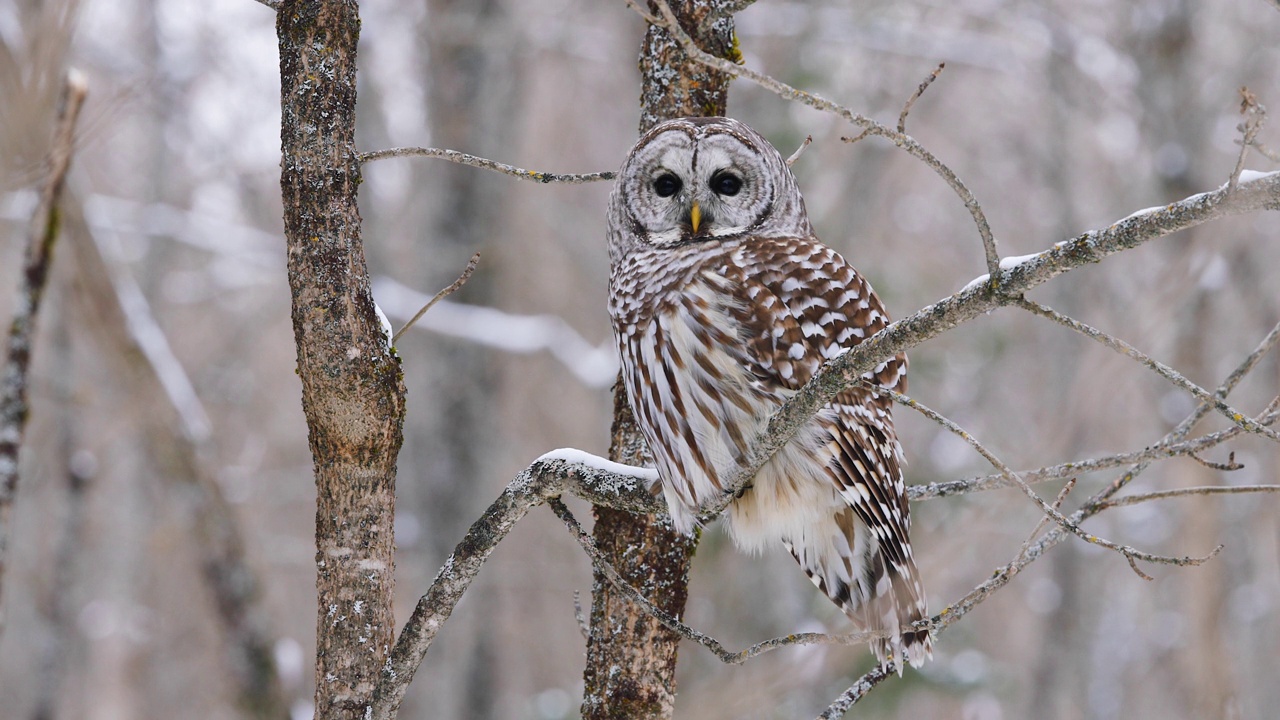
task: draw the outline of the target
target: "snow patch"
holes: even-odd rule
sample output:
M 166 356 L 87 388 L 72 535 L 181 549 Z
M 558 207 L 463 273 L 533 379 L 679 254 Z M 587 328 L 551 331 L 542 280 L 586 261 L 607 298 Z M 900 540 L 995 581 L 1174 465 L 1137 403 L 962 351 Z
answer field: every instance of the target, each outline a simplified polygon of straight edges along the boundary
M 1164 206 L 1154 206 L 1139 210 L 1123 218 L 1119 222 L 1123 222 L 1127 220 L 1143 216 L 1160 210 L 1164 208 Z
M 1239 182 L 1249 182 L 1262 179 L 1280 173 L 1280 171 L 1265 172 L 1250 170 L 1243 170 L 1239 177 Z
M 658 477 L 656 469 L 648 468 L 642 468 L 618 463 L 584 451 L 572 448 L 560 448 L 541 455 L 535 462 L 559 460 L 568 463 L 580 464 L 599 471 L 637 478 L 651 483 L 657 481 Z
M 1001 270 L 1008 270 L 1038 256 L 1039 252 L 1033 254 L 1018 256 L 1011 256 L 1000 259 L 999 266 Z
M 967 292 L 988 282 L 990 277 L 989 274 L 984 274 L 975 278 L 968 283 L 961 289 L 961 293 Z
M 392 339 L 394 335 L 392 324 L 383 310 L 375 300 L 374 308 L 382 329 L 386 338 L 388 348 L 392 347 Z

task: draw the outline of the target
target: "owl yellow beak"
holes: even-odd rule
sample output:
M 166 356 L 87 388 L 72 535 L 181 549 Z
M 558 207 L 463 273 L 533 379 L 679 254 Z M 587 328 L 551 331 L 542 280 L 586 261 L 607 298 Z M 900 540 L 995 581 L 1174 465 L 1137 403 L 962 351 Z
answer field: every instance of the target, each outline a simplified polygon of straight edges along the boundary
M 701 219 L 701 212 L 700 207 L 697 201 L 694 201 L 691 206 L 689 215 L 692 231 L 696 234 L 698 231 Z

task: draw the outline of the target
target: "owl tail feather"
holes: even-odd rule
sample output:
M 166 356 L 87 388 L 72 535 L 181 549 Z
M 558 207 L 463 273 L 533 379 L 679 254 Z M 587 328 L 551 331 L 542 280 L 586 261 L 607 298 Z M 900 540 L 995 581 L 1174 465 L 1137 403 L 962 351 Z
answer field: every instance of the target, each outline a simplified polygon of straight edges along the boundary
M 813 583 L 845 612 L 859 630 L 885 635 L 871 641 L 871 648 L 882 666 L 894 661 L 900 676 L 906 663 L 918 668 L 932 656 L 932 642 L 928 629 L 914 629 L 913 624 L 929 618 L 925 597 L 909 547 L 903 557 L 893 557 L 851 510 L 846 508 L 827 521 L 816 523 L 805 530 L 802 537 L 788 540 L 785 545 Z

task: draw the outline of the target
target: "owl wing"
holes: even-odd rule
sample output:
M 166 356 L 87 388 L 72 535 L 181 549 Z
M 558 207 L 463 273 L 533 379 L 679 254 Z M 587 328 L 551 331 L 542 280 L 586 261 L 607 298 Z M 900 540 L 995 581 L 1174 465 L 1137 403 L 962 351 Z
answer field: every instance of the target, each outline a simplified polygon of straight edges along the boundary
M 828 517 L 785 539 L 790 551 L 815 583 L 863 629 L 885 631 L 890 637 L 873 645 L 880 659 L 908 657 L 917 666 L 929 652 L 929 634 L 910 630 L 911 623 L 928 616 L 924 596 L 911 554 L 908 508 L 902 474 L 904 462 L 891 417 L 891 401 L 858 386 L 840 394 L 815 420 L 825 431 L 825 441 L 816 450 L 825 478 L 843 501 Z M 782 238 L 747 242 L 728 255 L 721 271 L 737 285 L 742 301 L 734 309 L 744 351 L 739 356 L 756 380 L 784 400 L 812 377 L 823 363 L 887 326 L 889 318 L 869 285 L 839 254 L 812 238 Z M 866 378 L 890 389 L 906 390 L 906 357 L 900 354 L 868 372 Z

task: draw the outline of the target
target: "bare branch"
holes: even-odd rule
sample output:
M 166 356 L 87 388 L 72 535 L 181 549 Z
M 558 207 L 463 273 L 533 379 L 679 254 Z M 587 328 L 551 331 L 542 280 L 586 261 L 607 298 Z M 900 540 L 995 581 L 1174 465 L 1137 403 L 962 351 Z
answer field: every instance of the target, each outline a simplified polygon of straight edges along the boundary
M 363 164 L 387 158 L 416 156 L 443 159 L 455 163 L 494 171 L 524 180 L 542 183 L 557 183 L 576 184 L 612 180 L 616 177 L 616 172 L 609 171 L 580 174 L 560 174 L 529 170 L 449 149 L 416 147 L 403 147 L 362 153 L 358 157 L 359 162 Z
M 1151 563 L 1180 565 L 1189 564 L 1199 564 L 1216 555 L 1217 551 L 1202 559 L 1166 557 L 1145 552 L 1126 545 L 1122 545 L 1087 532 L 1059 512 L 1057 508 L 1047 503 L 1023 480 L 968 432 L 952 421 L 939 413 L 907 396 L 874 383 L 864 382 L 863 387 L 877 394 L 888 397 L 921 413 L 963 439 L 1021 490 L 1044 514 L 1066 530 L 1089 543 L 1110 549 L 1123 555 L 1143 578 L 1152 579 L 1134 567 L 1134 559 L 1140 559 Z M 1027 552 L 1024 545 L 1023 553 Z
M 259 3 L 278 12 L 282 5 L 282 0 L 255 0 Z
M 1182 441 L 1192 426 L 1208 412 L 1209 404 L 1203 403 L 1178 427 L 1183 429 L 1172 433 L 1163 440 L 1140 451 L 1114 455 L 1102 458 L 1075 461 L 1019 473 L 1026 482 L 1033 483 L 1089 473 L 1135 463 L 1145 463 L 1155 459 L 1185 455 L 1214 447 L 1236 436 L 1239 432 L 1238 426 L 1190 441 Z M 1003 475 L 997 474 L 977 478 L 909 486 L 908 497 L 914 501 L 1006 487 L 1010 485 Z M 1215 392 L 1216 397 L 1226 397 L 1236 386 L 1280 340 L 1280 324 L 1276 324 L 1255 348 L 1232 372 Z M 1259 424 L 1270 426 L 1276 419 L 1271 416 L 1272 406 L 1268 406 L 1257 418 Z
M 983 241 L 989 277 L 995 277 L 998 269 L 999 259 L 995 240 L 984 214 L 976 199 L 955 173 L 910 137 L 825 98 L 800 90 L 768 76 L 701 50 L 696 43 L 680 26 L 665 0 L 655 0 L 655 4 L 662 16 L 661 20 L 652 17 L 640 10 L 633 0 L 627 0 L 627 4 L 645 17 L 651 23 L 667 29 L 691 58 L 704 65 L 736 77 L 749 80 L 785 99 L 799 102 L 819 110 L 836 114 L 865 131 L 858 139 L 867 135 L 877 135 L 888 139 L 900 148 L 923 161 L 946 181 L 962 200 L 973 218 Z
M 655 471 L 626 466 L 573 450 L 560 450 L 545 454 L 516 476 L 499 497 L 471 527 L 441 568 L 429 589 L 420 599 L 397 639 L 374 693 L 370 719 L 393 720 L 412 679 L 439 631 L 495 547 L 530 509 L 568 491 L 593 503 L 608 505 L 639 513 L 666 513 L 665 505 L 649 491 L 656 478 Z
M 1155 500 L 1196 495 L 1210 495 L 1272 493 L 1280 492 L 1280 485 L 1242 485 L 1240 486 L 1200 486 L 1122 496 L 1101 502 L 1096 505 L 1099 510 L 1136 504 Z
M 58 206 L 74 150 L 74 132 L 77 119 L 87 93 L 87 84 L 83 75 L 74 69 L 66 75 L 54 127 L 53 139 L 47 161 L 47 172 L 29 228 L 15 312 L 7 336 L 3 374 L 0 378 L 0 633 L 4 629 L 3 582 L 9 535 L 9 519 L 17 486 L 19 452 L 25 431 L 28 412 L 28 376 L 39 310 L 51 263 L 53 246 L 59 234 L 60 222 Z
M 1047 306 L 1020 297 L 1015 299 L 1015 305 L 1029 312 L 1051 320 L 1099 342 L 1105 346 L 1137 361 L 1205 403 L 1209 404 L 1234 424 L 1249 432 L 1264 436 L 1280 442 L 1280 434 L 1263 426 L 1187 379 L 1178 372 L 1146 355 L 1126 342 L 1055 311 Z
M 428 311 L 439 301 L 461 288 L 470 278 L 477 266 L 480 258 L 480 253 L 476 252 L 471 258 L 459 277 L 452 283 L 440 291 L 391 337 L 392 346 L 403 333 L 409 329 Z
M 924 79 L 906 102 L 900 113 L 896 132 L 905 134 L 905 123 L 908 115 L 913 105 L 927 89 L 939 76 L 945 67 L 945 62 L 942 62 Z

